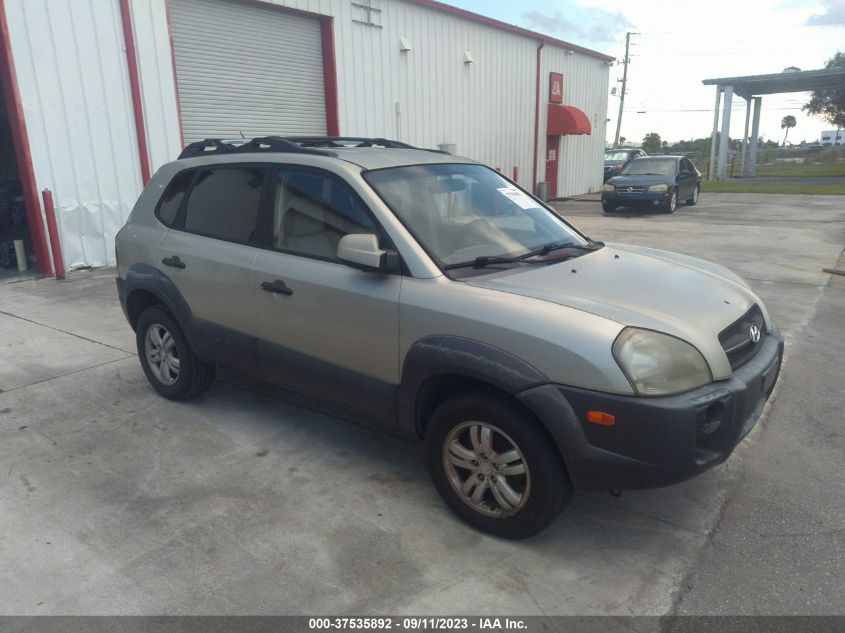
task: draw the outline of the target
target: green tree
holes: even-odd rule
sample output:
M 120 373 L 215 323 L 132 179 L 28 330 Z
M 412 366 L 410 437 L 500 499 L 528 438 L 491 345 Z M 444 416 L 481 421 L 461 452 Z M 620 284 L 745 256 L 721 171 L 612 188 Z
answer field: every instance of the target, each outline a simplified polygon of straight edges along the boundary
M 796 127 L 797 123 L 795 117 L 791 115 L 787 115 L 782 118 L 781 124 L 781 128 L 786 130 L 784 138 L 782 145 L 786 144 L 785 143 L 790 129 Z
M 836 126 L 838 130 L 845 126 L 845 79 L 839 79 L 826 87 L 814 91 L 809 102 L 801 108 L 809 114 L 822 119 L 832 125 Z M 845 67 L 845 53 L 839 51 L 825 63 L 825 68 L 830 69 L 840 67 Z
M 646 134 L 643 140 L 642 149 L 649 154 L 653 154 L 660 151 L 662 144 L 660 134 L 653 132 Z

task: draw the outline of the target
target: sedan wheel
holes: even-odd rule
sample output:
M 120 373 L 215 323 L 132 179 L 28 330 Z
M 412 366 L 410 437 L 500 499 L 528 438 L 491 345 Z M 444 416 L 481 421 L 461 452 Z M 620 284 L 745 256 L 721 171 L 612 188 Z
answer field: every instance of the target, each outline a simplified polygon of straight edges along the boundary
M 669 213 L 673 213 L 676 209 L 677 205 L 677 191 L 673 190 L 668 201 L 664 207 L 664 210 Z
M 449 481 L 454 491 L 462 501 L 481 514 L 493 517 L 506 517 L 518 512 L 526 503 L 530 494 L 530 475 L 524 456 L 516 444 L 509 436 L 496 426 L 475 421 L 459 424 L 452 430 L 444 444 L 443 464 Z

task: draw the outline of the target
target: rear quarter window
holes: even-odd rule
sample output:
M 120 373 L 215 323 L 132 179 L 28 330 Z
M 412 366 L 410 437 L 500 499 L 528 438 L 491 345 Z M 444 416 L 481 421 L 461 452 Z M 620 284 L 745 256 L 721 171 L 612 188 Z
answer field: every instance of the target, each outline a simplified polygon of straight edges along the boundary
M 166 188 L 156 208 L 156 217 L 164 224 L 172 227 L 176 220 L 180 208 L 189 188 L 195 172 L 188 170 L 179 173 L 173 178 Z

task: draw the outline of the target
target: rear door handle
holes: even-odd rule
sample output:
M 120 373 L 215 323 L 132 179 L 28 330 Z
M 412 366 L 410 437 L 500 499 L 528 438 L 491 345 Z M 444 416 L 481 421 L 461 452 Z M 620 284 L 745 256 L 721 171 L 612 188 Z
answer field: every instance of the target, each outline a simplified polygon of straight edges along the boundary
M 186 264 L 177 256 L 176 255 L 168 257 L 162 259 L 162 263 L 167 266 L 182 269 L 186 268 Z
M 282 280 L 276 280 L 272 282 L 262 282 L 260 286 L 262 290 L 269 292 L 288 296 L 293 294 L 293 290 L 288 287 Z

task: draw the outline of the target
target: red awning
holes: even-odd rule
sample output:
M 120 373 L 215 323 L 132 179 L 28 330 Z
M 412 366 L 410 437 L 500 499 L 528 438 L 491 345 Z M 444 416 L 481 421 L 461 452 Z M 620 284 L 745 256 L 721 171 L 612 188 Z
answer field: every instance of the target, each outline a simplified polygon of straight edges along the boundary
M 585 113 L 577 107 L 555 104 L 548 104 L 547 135 L 578 135 L 591 134 L 591 125 L 589 120 Z

